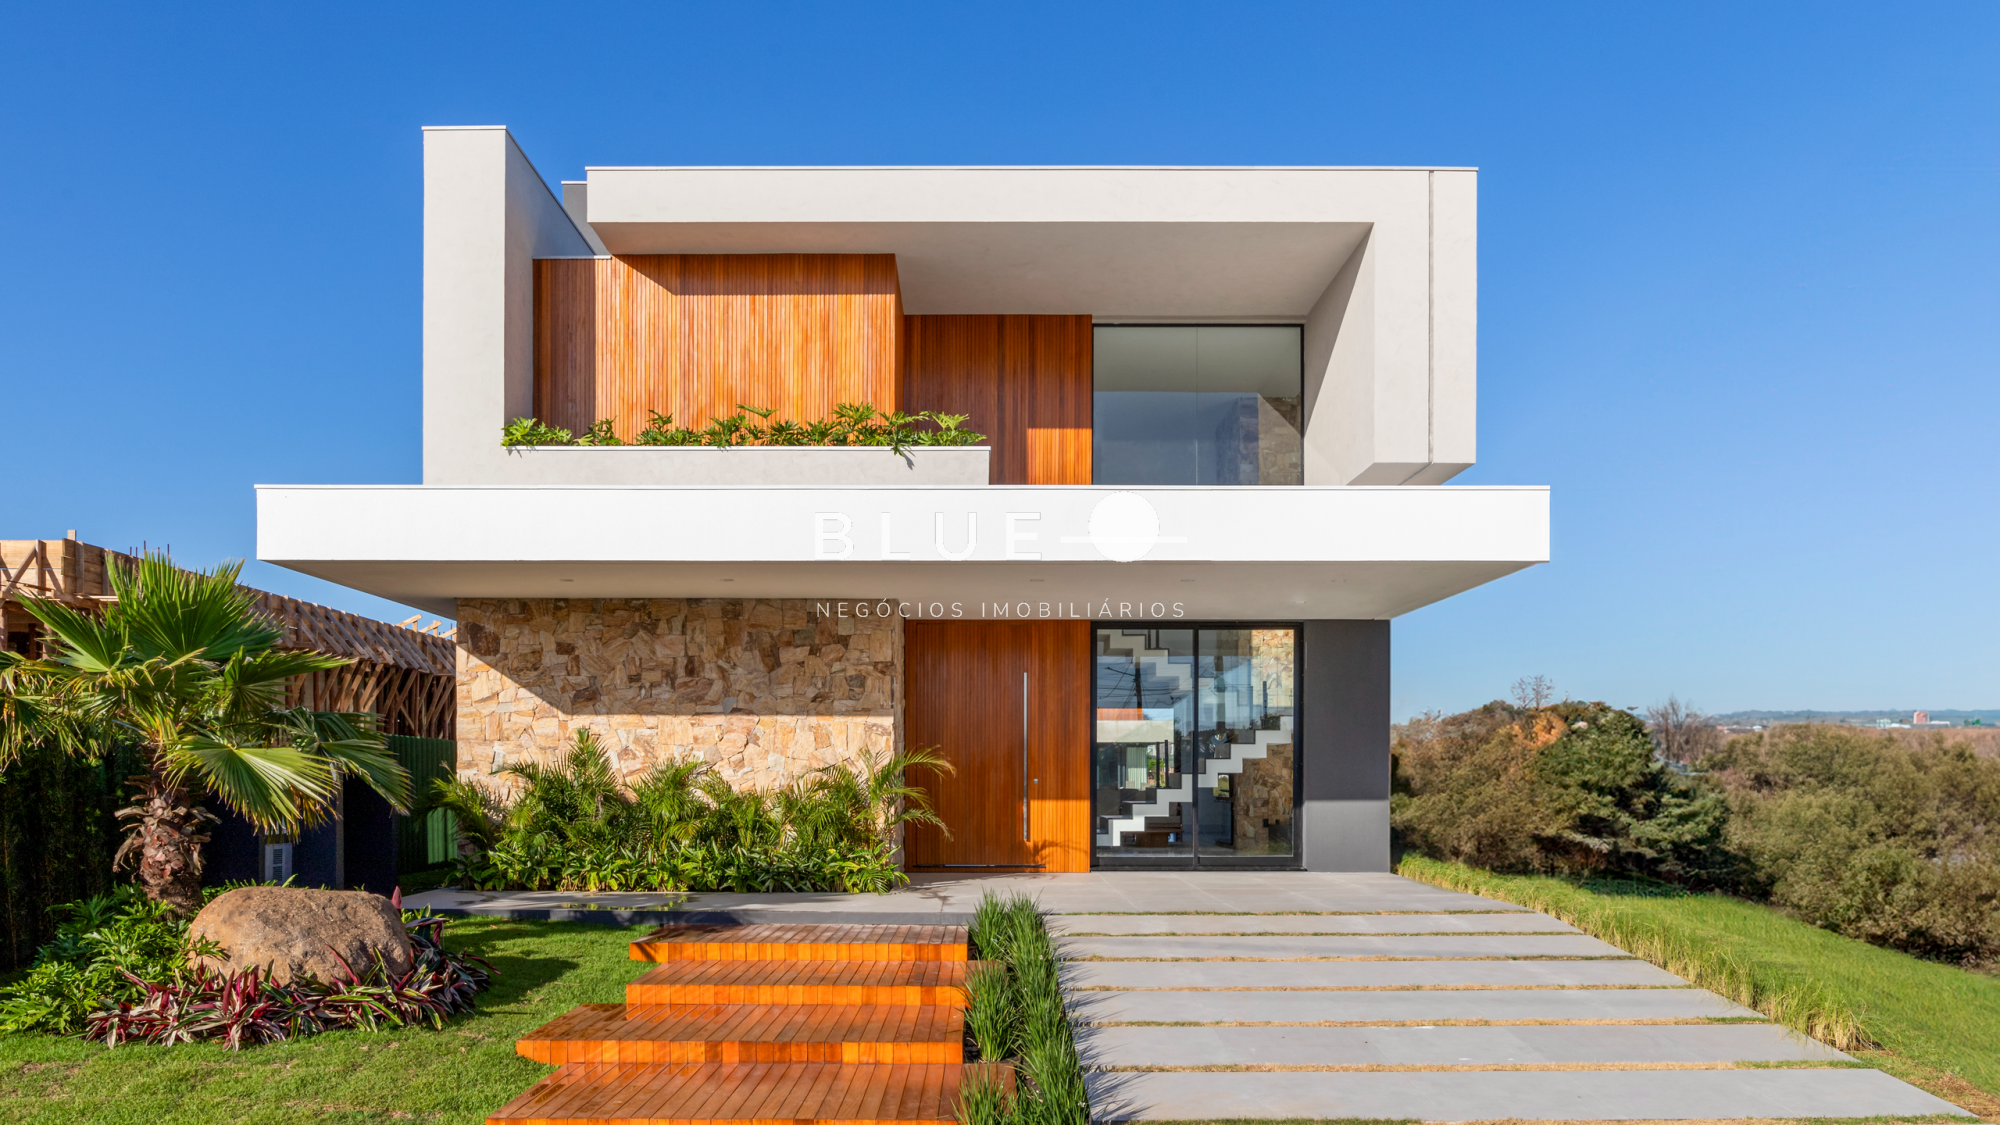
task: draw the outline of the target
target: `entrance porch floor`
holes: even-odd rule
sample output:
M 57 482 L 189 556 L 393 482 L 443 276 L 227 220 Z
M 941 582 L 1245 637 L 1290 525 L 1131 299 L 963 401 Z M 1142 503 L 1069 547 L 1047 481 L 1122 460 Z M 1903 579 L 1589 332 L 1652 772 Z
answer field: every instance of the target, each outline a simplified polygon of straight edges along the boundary
M 963 921 L 985 892 L 1030 894 L 1054 915 L 1096 1121 L 1401 1118 L 1431 1121 L 1702 1118 L 1706 1119 L 1958 1115 L 1964 1111 L 1539 913 L 1378 873 L 1128 871 L 1054 875 L 917 875 L 909 887 L 887 895 L 604 895 L 438 891 L 408 897 L 407 904 L 464 913 L 640 919 L 731 915 L 744 922 Z

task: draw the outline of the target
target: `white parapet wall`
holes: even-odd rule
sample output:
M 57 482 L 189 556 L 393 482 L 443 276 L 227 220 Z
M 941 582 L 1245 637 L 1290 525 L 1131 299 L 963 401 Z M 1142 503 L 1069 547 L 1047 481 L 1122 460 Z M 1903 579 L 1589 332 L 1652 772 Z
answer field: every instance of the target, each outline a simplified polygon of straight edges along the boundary
M 969 487 L 550 487 L 261 486 L 258 491 L 258 558 L 416 606 L 449 614 L 460 597 L 868 597 L 923 603 L 922 615 L 997 616 L 996 602 L 1014 616 L 1124 616 L 1254 620 L 1390 618 L 1548 559 L 1548 490 L 1535 487 L 1240 487 L 1132 488 L 988 485 Z

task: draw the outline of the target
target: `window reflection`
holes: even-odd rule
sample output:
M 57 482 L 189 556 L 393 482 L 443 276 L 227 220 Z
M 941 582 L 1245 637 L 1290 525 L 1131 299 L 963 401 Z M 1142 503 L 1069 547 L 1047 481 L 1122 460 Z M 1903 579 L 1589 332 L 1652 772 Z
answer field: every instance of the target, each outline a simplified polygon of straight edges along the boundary
M 1296 760 L 1293 629 L 1281 627 L 1247 628 L 1147 629 L 1114 626 L 1095 630 L 1096 689 L 1093 749 L 1093 806 L 1096 853 L 1099 857 L 1156 857 L 1284 857 L 1294 854 Z
M 1101 326 L 1094 329 L 1093 483 L 1121 485 L 1296 485 L 1302 483 L 1302 329 L 1297 326 Z

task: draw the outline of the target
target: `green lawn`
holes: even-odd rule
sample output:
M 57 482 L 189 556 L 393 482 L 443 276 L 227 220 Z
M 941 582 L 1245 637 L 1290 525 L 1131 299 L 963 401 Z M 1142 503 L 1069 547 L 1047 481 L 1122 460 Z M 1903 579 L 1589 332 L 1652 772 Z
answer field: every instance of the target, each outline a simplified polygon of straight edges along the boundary
M 1591 889 L 1557 878 L 1501 875 L 1409 855 L 1398 868 L 1404 876 L 1541 910 L 1684 977 L 1856 1053 L 1869 1062 L 1991 1118 L 2000 1099 L 2000 979 L 1884 949 L 1818 929 L 1765 906 L 1718 895 L 1660 895 L 1656 886 L 1593 884 Z
M 477 1122 L 553 1070 L 514 1054 L 515 1038 L 580 1003 L 623 1001 L 623 986 L 650 966 L 628 959 L 626 943 L 647 928 L 460 918 L 446 930 L 446 944 L 480 953 L 501 971 L 492 988 L 480 995 L 478 1011 L 452 1020 L 443 1030 L 343 1031 L 235 1053 L 209 1044 L 107 1048 L 73 1039 L 36 1035 L 0 1036 L 0 1122 L 166 1125 L 170 1123 L 384 1121 Z

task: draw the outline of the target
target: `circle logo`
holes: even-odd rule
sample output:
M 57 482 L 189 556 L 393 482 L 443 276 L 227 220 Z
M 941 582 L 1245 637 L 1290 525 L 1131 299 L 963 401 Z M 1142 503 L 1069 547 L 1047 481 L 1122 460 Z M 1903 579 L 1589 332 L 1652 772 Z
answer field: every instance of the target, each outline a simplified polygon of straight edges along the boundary
M 1129 562 L 1143 558 L 1159 541 L 1160 520 L 1157 511 L 1146 498 L 1128 491 L 1119 491 L 1106 496 L 1095 506 L 1088 522 L 1089 540 L 1103 556 L 1114 561 Z

